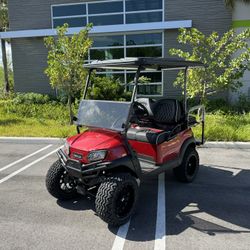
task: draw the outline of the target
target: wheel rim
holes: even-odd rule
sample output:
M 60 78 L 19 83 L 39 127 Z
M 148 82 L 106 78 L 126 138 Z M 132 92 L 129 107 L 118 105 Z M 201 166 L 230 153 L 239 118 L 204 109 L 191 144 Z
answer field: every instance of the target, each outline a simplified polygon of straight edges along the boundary
M 121 218 L 123 218 L 127 216 L 130 212 L 134 204 L 135 196 L 133 188 L 130 186 L 126 186 L 120 191 L 115 202 L 116 212 L 117 216 Z
M 59 183 L 60 185 L 60 189 L 65 192 L 68 193 L 70 193 L 74 191 L 75 189 L 76 184 L 74 180 L 75 179 L 70 178 L 67 172 L 65 170 L 60 177 Z
M 189 159 L 187 163 L 187 175 L 191 177 L 194 176 L 194 175 L 196 171 L 197 165 L 196 158 L 193 154 Z

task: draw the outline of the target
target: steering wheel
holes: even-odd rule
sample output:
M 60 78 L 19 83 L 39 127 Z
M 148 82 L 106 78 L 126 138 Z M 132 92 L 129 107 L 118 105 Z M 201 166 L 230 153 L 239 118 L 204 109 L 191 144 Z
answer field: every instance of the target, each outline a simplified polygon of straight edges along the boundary
M 133 105 L 135 115 L 139 118 L 145 118 L 149 116 L 149 115 L 148 111 L 144 105 L 136 101 L 135 101 Z

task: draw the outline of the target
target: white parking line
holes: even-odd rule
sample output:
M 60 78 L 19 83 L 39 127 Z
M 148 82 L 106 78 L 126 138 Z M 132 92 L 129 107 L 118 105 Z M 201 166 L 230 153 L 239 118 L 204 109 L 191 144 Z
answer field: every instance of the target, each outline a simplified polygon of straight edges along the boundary
M 116 237 L 113 244 L 112 250 L 122 250 L 124 246 L 125 242 L 129 227 L 130 223 L 130 219 L 127 223 L 119 227 Z
M 22 162 L 22 161 L 31 157 L 43 151 L 52 146 L 52 144 L 49 145 L 38 150 L 18 160 L 16 160 L 16 161 L 9 164 L 4 167 L 0 168 L 0 172 L 5 170 L 13 166 L 18 163 Z
M 158 192 L 157 211 L 156 227 L 155 236 L 155 241 L 154 250 L 162 250 L 166 249 L 166 218 L 165 199 L 165 173 L 161 173 L 158 178 Z
M 30 167 L 42 160 L 51 155 L 55 153 L 58 149 L 63 148 L 61 147 L 63 146 L 59 147 L 51 152 L 41 157 L 34 161 L 29 164 L 28 164 L 25 166 L 10 174 L 0 180 L 0 184 L 8 180 L 14 176 L 25 170 Z

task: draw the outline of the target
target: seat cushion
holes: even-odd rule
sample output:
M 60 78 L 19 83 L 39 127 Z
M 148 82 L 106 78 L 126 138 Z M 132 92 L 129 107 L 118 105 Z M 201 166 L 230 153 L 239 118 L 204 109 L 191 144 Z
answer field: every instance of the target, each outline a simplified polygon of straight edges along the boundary
M 147 142 L 151 144 L 160 144 L 169 139 L 170 131 L 166 131 L 149 128 L 129 128 L 127 132 L 127 138 L 130 140 L 134 140 L 143 142 Z

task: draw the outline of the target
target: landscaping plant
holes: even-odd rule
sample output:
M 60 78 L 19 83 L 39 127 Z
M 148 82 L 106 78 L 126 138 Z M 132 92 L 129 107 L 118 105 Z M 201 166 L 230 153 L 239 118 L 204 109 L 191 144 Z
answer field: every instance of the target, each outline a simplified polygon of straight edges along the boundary
M 92 26 L 88 25 L 78 33 L 71 36 L 67 35 L 68 27 L 67 23 L 63 26 L 57 28 L 57 37 L 48 37 L 44 39 L 45 45 L 48 49 L 48 66 L 45 71 L 46 74 L 49 78 L 51 86 L 58 89 L 67 94 L 70 117 L 70 123 L 72 124 L 73 120 L 72 101 L 75 96 L 78 96 L 84 87 L 85 78 L 86 76 L 86 71 L 83 67 L 84 60 L 87 60 L 88 50 L 92 46 L 92 41 L 89 37 L 88 34 L 91 27 Z
M 171 55 L 177 56 L 186 60 L 199 61 L 205 64 L 205 68 L 193 70 L 191 68 L 188 72 L 188 93 L 189 97 L 193 97 L 198 96 L 203 104 L 207 100 L 207 95 L 211 95 L 224 90 L 232 90 L 234 91 L 243 85 L 240 80 L 246 70 L 250 68 L 250 49 L 248 43 L 248 39 L 250 39 L 250 29 L 246 29 L 239 34 L 236 34 L 232 29 L 221 36 L 216 32 L 211 33 L 210 35 L 206 35 L 200 31 L 194 28 L 190 29 L 181 28 L 177 39 L 179 43 L 191 48 L 191 52 L 178 48 L 173 48 L 169 51 Z M 180 72 L 176 80 L 176 85 L 182 85 L 184 81 L 184 72 Z

